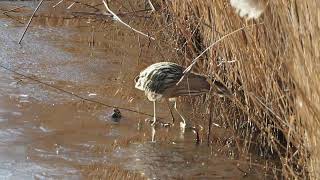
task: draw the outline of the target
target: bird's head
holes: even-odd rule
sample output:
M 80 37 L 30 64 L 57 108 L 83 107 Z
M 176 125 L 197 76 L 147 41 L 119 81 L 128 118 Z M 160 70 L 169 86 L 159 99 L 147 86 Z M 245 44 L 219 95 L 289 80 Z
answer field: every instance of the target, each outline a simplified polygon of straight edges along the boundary
M 135 88 L 142 90 L 143 90 L 143 88 L 141 80 L 139 75 L 135 77 L 134 80 L 135 84 Z

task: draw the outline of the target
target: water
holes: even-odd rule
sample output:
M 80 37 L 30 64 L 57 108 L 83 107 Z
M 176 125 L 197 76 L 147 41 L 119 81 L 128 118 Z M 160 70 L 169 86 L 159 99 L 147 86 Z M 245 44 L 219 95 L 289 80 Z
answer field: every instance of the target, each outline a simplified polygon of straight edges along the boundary
M 149 124 L 145 122 L 146 116 L 128 111 L 121 110 L 123 117 L 118 123 L 111 118 L 113 109 L 94 103 L 84 101 L 74 96 L 0 68 L 0 179 L 75 179 L 105 177 L 103 178 L 131 177 L 153 179 L 170 179 L 175 178 L 206 179 L 218 178 L 229 179 L 239 179 L 243 178 L 252 179 L 262 178 L 263 174 L 256 168 L 250 168 L 247 162 L 238 160 L 224 144 L 217 144 L 209 147 L 204 143 L 196 146 L 194 133 L 187 131 L 183 137 L 177 127 L 170 129 L 158 128 L 156 136 L 157 142 L 151 143 L 151 130 Z M 134 89 L 133 82 L 134 77 L 140 70 L 153 62 L 164 61 L 155 45 L 141 49 L 141 45 L 149 40 L 142 38 L 118 24 L 109 22 L 108 28 L 95 28 L 95 34 L 94 46 L 89 46 L 92 38 L 91 24 L 81 21 L 66 19 L 59 17 L 48 17 L 44 15 L 36 18 L 25 37 L 21 47 L 17 43 L 24 26 L 20 21 L 25 23 L 28 18 L 24 16 L 30 13 L 30 8 L 36 5 L 31 2 L 1 2 L 0 4 L 2 9 L 10 9 L 15 6 L 26 5 L 19 13 L 9 13 L 16 19 L 0 14 L 0 63 L 4 66 L 53 86 L 84 97 L 94 99 L 106 104 L 123 107 L 148 113 L 153 113 L 152 105 L 140 91 Z M 166 106 L 162 102 L 158 107 L 158 115 L 170 121 L 170 116 Z M 169 57 L 174 57 L 169 49 L 165 54 Z

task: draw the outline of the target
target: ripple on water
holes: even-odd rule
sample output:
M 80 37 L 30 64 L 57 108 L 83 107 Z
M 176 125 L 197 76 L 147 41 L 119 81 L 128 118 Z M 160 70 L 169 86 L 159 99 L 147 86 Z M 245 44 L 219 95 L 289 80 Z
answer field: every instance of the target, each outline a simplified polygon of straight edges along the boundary
M 113 163 L 118 163 L 126 169 L 138 172 L 149 178 L 154 179 L 152 178 L 168 179 L 185 177 L 189 177 L 192 179 L 199 179 L 226 178 L 235 179 L 243 173 L 237 168 L 235 161 L 232 160 L 225 157 L 211 157 L 207 147 L 199 147 L 183 144 L 185 143 L 169 144 L 145 143 L 143 144 L 133 144 L 128 148 L 113 151 L 114 155 L 112 159 Z
M 3 122 L 9 121 L 8 120 L 8 119 L 0 116 L 0 123 Z
M 0 143 L 4 143 L 4 144 L 6 143 L 15 141 L 19 136 L 23 135 L 23 129 L 21 128 L 10 128 L 8 129 L 0 129 Z
M 88 164 L 94 162 L 99 162 L 104 161 L 108 158 L 107 157 L 103 157 L 102 158 L 100 154 L 91 153 L 93 152 L 91 150 L 93 146 L 88 144 L 83 144 L 75 145 L 71 147 L 66 147 L 62 145 L 54 144 L 53 146 L 49 147 L 45 147 L 33 148 L 31 153 L 30 151 L 30 153 L 33 157 L 39 159 L 39 157 L 42 161 L 59 162 L 64 161 L 69 163 L 72 164 Z
M 7 178 L 8 178 L 12 176 L 12 172 L 9 170 L 3 169 L 2 170 L 0 166 L 0 179 Z
M 21 161 L 17 161 L 13 162 L 11 161 L 9 162 L 1 162 L 0 165 L 0 179 L 22 179 L 26 180 L 31 179 L 39 179 L 43 180 L 48 179 L 80 179 L 78 170 L 71 168 L 55 166 L 56 167 L 46 165 L 44 164 L 38 164 L 31 162 Z

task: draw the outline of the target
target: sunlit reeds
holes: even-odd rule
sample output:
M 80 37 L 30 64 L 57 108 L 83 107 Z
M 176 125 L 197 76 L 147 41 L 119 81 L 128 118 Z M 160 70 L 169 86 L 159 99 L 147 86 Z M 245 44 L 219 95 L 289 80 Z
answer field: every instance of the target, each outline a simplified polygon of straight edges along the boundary
M 162 7 L 162 13 L 168 14 L 169 20 L 173 25 L 176 36 L 170 36 L 177 46 L 181 46 L 181 55 L 187 57 L 180 63 L 187 65 L 206 47 L 224 35 L 242 27 L 253 24 L 264 23 L 244 30 L 227 38 L 222 42 L 211 49 L 198 64 L 198 70 L 217 77 L 225 82 L 234 91 L 234 100 L 218 100 L 214 98 L 213 106 L 219 115 L 214 120 L 219 121 L 225 121 L 227 125 L 244 138 L 240 143 L 242 152 L 250 152 L 250 142 L 255 141 L 268 154 L 279 160 L 282 165 L 282 175 L 289 178 L 314 178 L 319 177 L 320 167 L 319 163 L 320 157 L 319 143 L 320 131 L 320 77 L 319 66 L 320 24 L 318 11 L 320 7 L 316 0 L 302 2 L 294 1 L 285 1 L 269 2 L 263 14 L 258 20 L 246 21 L 239 16 L 230 5 L 229 1 L 205 1 L 161 1 Z

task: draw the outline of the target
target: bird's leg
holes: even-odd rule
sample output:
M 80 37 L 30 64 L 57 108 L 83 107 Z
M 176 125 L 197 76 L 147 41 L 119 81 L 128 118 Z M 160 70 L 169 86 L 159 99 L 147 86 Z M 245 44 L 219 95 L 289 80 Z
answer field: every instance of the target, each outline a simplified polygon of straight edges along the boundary
M 175 120 L 172 110 L 172 108 L 170 102 L 169 103 L 168 99 L 166 99 L 166 102 L 169 108 L 172 119 L 172 126 L 174 124 Z
M 156 120 L 156 101 L 153 101 L 154 110 L 154 114 L 153 121 L 151 125 L 151 126 L 155 126 Z
M 153 121 L 151 125 L 152 140 L 150 141 L 155 142 L 155 136 L 156 132 L 155 128 L 156 118 L 156 101 L 153 101 L 154 110 L 154 114 Z
M 155 137 L 156 131 L 155 126 L 151 126 L 151 128 L 152 140 L 150 141 L 155 142 Z
M 180 122 L 180 126 L 183 131 L 185 130 L 186 124 L 186 120 L 185 119 L 179 111 L 178 112 L 177 106 L 177 102 L 175 101 L 174 103 L 174 107 L 176 111 L 179 115 L 183 121 L 184 122 Z

